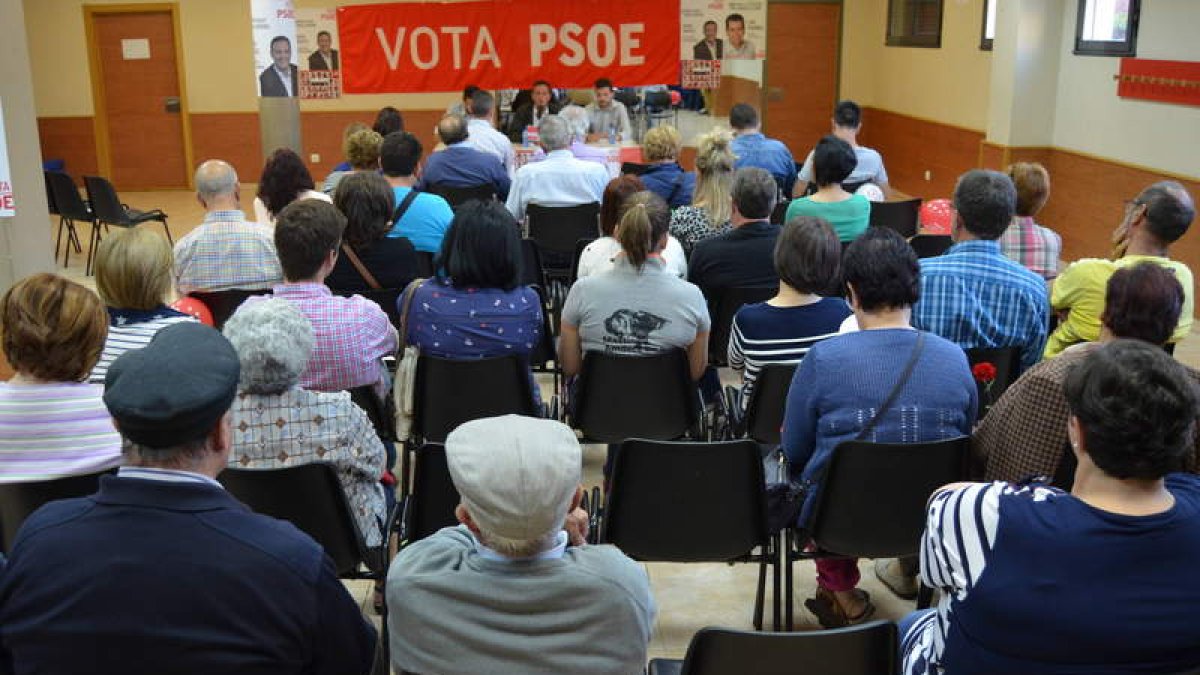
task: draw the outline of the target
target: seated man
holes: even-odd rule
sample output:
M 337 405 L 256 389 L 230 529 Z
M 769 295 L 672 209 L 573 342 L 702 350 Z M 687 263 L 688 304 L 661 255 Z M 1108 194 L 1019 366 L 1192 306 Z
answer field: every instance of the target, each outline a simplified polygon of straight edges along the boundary
M 868 182 L 873 183 L 881 188 L 886 196 L 888 189 L 888 176 L 880 153 L 873 149 L 858 145 L 857 136 L 862 127 L 861 116 L 861 109 L 855 102 L 847 100 L 839 102 L 835 108 L 832 121 L 832 134 L 850 144 L 854 150 L 857 160 L 856 169 L 842 182 L 851 187 Z M 803 196 L 807 192 L 814 175 L 813 153 L 810 152 L 800 170 L 794 192 L 795 196 Z
M 125 463 L 116 476 L 102 476 L 98 494 L 48 503 L 25 521 L 11 551 L 0 589 L 0 659 L 7 673 L 49 673 L 200 674 L 246 672 L 268 674 L 367 673 L 372 663 L 376 635 L 344 587 L 320 545 L 288 523 L 252 513 L 214 479 L 226 467 L 230 452 L 229 407 L 235 396 L 239 373 L 238 357 L 228 342 L 213 329 L 191 321 L 166 327 L 145 348 L 124 353 L 108 370 L 104 400 L 123 438 Z
M 453 212 L 446 200 L 435 194 L 423 193 L 414 189 L 418 181 L 417 172 L 423 149 L 416 135 L 402 131 L 389 134 L 384 138 L 380 151 L 380 166 L 386 179 L 393 189 L 396 205 L 390 237 L 403 237 L 409 239 L 417 251 L 438 254 L 444 236 L 453 217 Z
M 467 146 L 495 156 L 501 161 L 506 172 L 512 172 L 515 159 L 515 151 L 508 137 L 493 126 L 493 114 L 495 110 L 495 99 L 492 94 L 484 90 L 478 90 L 472 95 L 470 109 L 468 115 L 468 138 L 463 144 Z
M 273 288 L 274 297 L 287 300 L 296 305 L 312 324 L 314 339 L 312 354 L 300 379 L 300 387 L 328 393 L 373 384 L 381 395 L 385 394 L 386 371 L 380 359 L 395 352 L 398 344 L 397 332 L 379 305 L 358 295 L 348 297 L 334 296 L 324 282 L 336 263 L 346 219 L 333 205 L 315 200 L 300 200 L 288 205 L 276 218 L 275 241 L 286 282 Z M 251 303 L 265 301 L 268 296 L 254 296 L 245 302 Z
M 438 136 L 446 147 L 443 151 L 434 153 L 428 158 L 421 176 L 416 185 L 416 191 L 427 192 L 437 186 L 463 188 L 490 185 L 500 200 L 507 198 L 511 182 L 501 160 L 493 155 L 474 148 L 464 142 L 468 139 L 468 127 L 465 118 L 457 115 L 446 115 L 439 122 L 437 129 Z
M 774 264 L 774 248 L 781 228 L 768 220 L 774 207 L 777 193 L 775 181 L 767 171 L 757 168 L 746 168 L 736 171 L 731 191 L 732 205 L 731 224 L 734 230 L 701 241 L 696 244 L 689 262 L 689 281 L 698 286 L 708 295 L 710 291 L 735 287 L 774 287 L 779 283 Z
M 466 422 L 446 438 L 445 450 L 451 478 L 462 500 L 455 512 L 461 526 L 447 528 L 402 550 L 393 561 L 386 581 L 392 665 L 396 671 L 419 673 L 500 673 L 600 675 L 614 673 L 641 673 L 656 612 L 645 570 L 612 546 L 584 544 L 588 520 L 581 508 L 581 450 L 573 432 L 560 422 L 509 415 Z
M 559 116 L 567 123 L 571 137 L 571 142 L 569 148 L 572 154 L 578 159 L 595 162 L 605 166 L 607 171 L 608 154 L 604 149 L 587 145 L 588 131 L 590 124 L 589 114 L 585 108 L 574 105 L 567 105 L 559 112 Z
M 941 256 L 921 260 L 921 300 L 913 307 L 912 327 L 931 332 L 958 344 L 962 349 L 1016 347 L 1020 348 L 1020 370 L 1027 370 L 1040 360 L 1047 333 L 1048 311 L 1045 282 L 1039 276 L 1005 257 L 1001 252 L 997 240 L 1009 225 L 1015 209 L 1016 192 L 1012 182 L 1006 175 L 994 171 L 972 170 L 960 177 L 954 193 L 956 217 L 952 235 L 956 243 Z
M 283 279 L 272 239 L 272 231 L 269 226 L 247 222 L 241 209 L 238 177 L 232 166 L 222 160 L 210 160 L 201 164 L 195 175 L 197 199 L 206 212 L 203 223 L 176 242 L 174 249 L 174 279 L 177 290 L 182 294 L 240 289 L 251 290 L 267 289 Z
M 790 150 L 780 141 L 766 137 L 761 131 L 761 125 L 758 112 L 754 107 L 744 103 L 738 103 L 730 111 L 730 124 L 734 131 L 735 137 L 731 147 L 738 158 L 734 168 L 758 167 L 766 170 L 774 177 L 781 195 L 791 195 L 797 176 L 796 166 Z
M 1125 216 L 1112 235 L 1116 245 L 1115 260 L 1092 258 L 1081 259 L 1068 266 L 1054 282 L 1050 300 L 1054 311 L 1067 314 L 1047 342 L 1045 357 L 1054 356 L 1070 345 L 1084 341 L 1095 341 L 1099 336 L 1101 315 L 1103 311 L 1105 283 L 1116 269 L 1146 261 L 1166 266 L 1175 273 L 1183 287 L 1185 297 L 1183 309 L 1170 343 L 1176 343 L 1190 333 L 1194 311 L 1194 285 L 1192 273 L 1185 263 L 1168 258 L 1170 246 L 1187 232 L 1195 216 L 1195 207 L 1192 197 L 1180 183 L 1165 180 L 1145 188 L 1135 199 L 1126 202 Z
M 1069 413 L 1068 437 L 1078 464 L 1070 494 L 1048 487 L 1002 483 L 958 483 L 943 487 L 930 498 L 920 561 L 922 580 L 942 592 L 938 608 L 914 613 L 901 622 L 903 673 L 909 675 L 952 673 L 1092 674 L 1191 673 L 1200 661 L 1200 622 L 1194 620 L 1200 589 L 1194 578 L 1200 563 L 1200 477 L 1174 472 L 1192 454 L 1198 401 L 1194 382 L 1164 350 L 1136 340 L 1117 340 L 1097 348 L 1068 374 L 1064 386 Z
M 457 115 L 462 117 L 466 117 L 470 114 L 472 107 L 472 100 L 476 92 L 481 91 L 477 85 L 469 84 L 463 90 L 461 100 L 448 107 L 446 111 L 446 115 Z
M 1105 343 L 1117 339 L 1136 339 L 1158 346 L 1166 344 L 1177 324 L 1184 301 L 1184 291 L 1176 277 L 1168 268 L 1149 262 L 1120 268 L 1109 278 L 1099 342 L 1081 343 L 1068 348 L 1060 356 L 1040 362 L 1008 388 L 982 421 L 972 436 L 973 455 L 985 463 L 984 478 L 988 480 L 1020 481 L 1035 476 L 1054 476 L 1067 446 L 1067 421 L 1069 414 L 1062 387 L 1069 370 Z M 1188 375 L 1200 382 L 1200 372 L 1187 368 Z
M 614 88 L 610 79 L 602 78 L 595 81 L 593 102 L 585 107 L 591 122 L 587 140 L 608 140 L 613 136 L 618 141 L 634 140 L 629 115 L 624 103 L 614 99 Z
M 508 135 L 511 141 L 515 143 L 521 142 L 523 132 L 530 126 L 539 127 L 544 119 L 551 115 L 557 114 L 561 106 L 554 98 L 554 94 L 550 84 L 544 80 L 539 80 L 534 83 L 530 92 L 530 102 L 519 107 L 514 111 L 508 129 Z
M 507 207 L 518 221 L 524 220 L 526 208 L 530 203 L 546 206 L 571 206 L 601 201 L 604 189 L 609 181 L 609 176 L 605 167 L 594 162 L 581 160 L 574 157 L 570 150 L 571 133 L 566 122 L 557 115 L 550 115 L 543 120 L 538 142 L 547 154 L 544 160 L 523 166 L 517 172 L 507 200 Z

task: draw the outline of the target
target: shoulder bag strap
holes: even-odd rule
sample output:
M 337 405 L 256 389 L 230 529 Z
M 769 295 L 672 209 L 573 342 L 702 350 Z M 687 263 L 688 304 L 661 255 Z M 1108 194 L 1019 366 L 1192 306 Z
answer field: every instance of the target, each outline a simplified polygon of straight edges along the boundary
M 878 422 L 893 404 L 904 386 L 910 377 L 923 349 L 925 334 L 921 331 L 917 331 L 917 338 L 913 351 L 898 380 L 876 414 L 863 428 L 855 439 L 860 441 L 866 439 Z
M 393 227 L 399 224 L 399 222 L 405 214 L 418 194 L 417 190 L 411 187 L 409 192 L 397 207 L 393 215 L 392 220 Z
M 381 290 L 382 286 L 378 282 L 347 243 L 343 242 L 341 246 L 341 250 L 344 255 L 350 262 L 370 288 L 373 290 Z
M 416 278 L 406 288 L 402 295 L 403 301 L 400 317 L 400 327 L 397 353 L 402 355 L 407 345 L 407 332 L 408 318 L 411 305 L 416 290 L 427 278 Z

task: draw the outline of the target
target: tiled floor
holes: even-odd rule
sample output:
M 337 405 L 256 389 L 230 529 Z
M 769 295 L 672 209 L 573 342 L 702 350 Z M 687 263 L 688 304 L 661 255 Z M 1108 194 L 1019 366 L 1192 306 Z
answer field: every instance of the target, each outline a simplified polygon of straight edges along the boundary
M 722 564 L 649 564 L 647 568 L 659 609 L 659 615 L 651 648 L 651 656 L 682 657 L 693 632 L 705 626 L 716 625 L 746 629 L 750 629 L 758 566 L 743 564 L 730 566 Z M 192 194 L 183 192 L 141 192 L 121 194 L 123 200 L 139 209 L 161 208 L 169 214 L 172 232 L 177 239 L 192 229 L 202 220 L 203 212 Z M 870 592 L 880 618 L 899 619 L 913 608 L 913 603 L 899 600 L 876 580 L 870 560 L 859 562 L 862 573 L 861 587 Z M 796 621 L 799 630 L 816 628 L 816 621 L 803 607 L 802 600 L 814 593 L 815 573 L 811 562 L 796 565 Z M 604 454 L 604 446 L 586 446 L 584 456 L 584 483 L 589 486 L 600 484 Z M 1200 341 L 1193 335 L 1178 346 L 1175 357 L 1192 367 L 1200 367 Z M 83 275 L 84 255 L 73 254 L 67 276 L 92 286 L 92 280 Z M 349 582 L 348 586 L 365 608 L 369 608 L 370 588 L 366 582 Z M 242 191 L 242 204 L 248 206 L 254 201 L 252 187 Z M 57 221 L 49 221 L 48 235 L 53 236 Z M 547 379 L 542 384 L 544 391 L 549 394 L 548 376 L 539 376 Z M 724 378 L 732 383 L 732 373 L 724 373 Z M 86 242 L 87 234 L 85 230 L 80 237 Z

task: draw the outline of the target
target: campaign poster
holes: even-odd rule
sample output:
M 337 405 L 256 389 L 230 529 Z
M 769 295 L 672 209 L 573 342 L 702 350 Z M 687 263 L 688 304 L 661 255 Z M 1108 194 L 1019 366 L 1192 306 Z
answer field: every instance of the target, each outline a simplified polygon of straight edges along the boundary
M 7 137 L 4 122 L 2 102 L 0 102 L 0 217 L 15 217 L 15 202 L 12 188 L 10 167 L 7 149 Z
M 763 60 L 766 54 L 766 0 L 681 0 L 681 49 L 680 60 Z
M 299 95 L 300 86 L 295 11 L 292 0 L 252 0 L 251 4 L 254 45 L 256 86 L 260 97 L 295 97 Z
M 341 58 L 337 28 L 337 14 L 335 8 L 300 8 L 295 10 L 296 41 L 300 71 L 300 99 L 335 99 L 341 97 Z

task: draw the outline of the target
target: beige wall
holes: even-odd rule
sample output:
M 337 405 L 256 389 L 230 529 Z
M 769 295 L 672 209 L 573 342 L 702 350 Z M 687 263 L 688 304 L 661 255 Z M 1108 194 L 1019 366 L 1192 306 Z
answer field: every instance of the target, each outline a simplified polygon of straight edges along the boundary
M 841 97 L 853 99 L 865 105 L 981 131 L 987 129 L 991 53 L 978 49 L 984 0 L 946 0 L 944 4 L 942 45 L 940 49 L 890 47 L 884 46 L 888 0 L 845 0 L 841 76 Z

